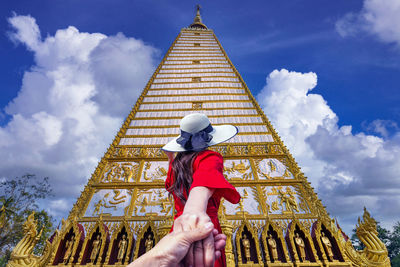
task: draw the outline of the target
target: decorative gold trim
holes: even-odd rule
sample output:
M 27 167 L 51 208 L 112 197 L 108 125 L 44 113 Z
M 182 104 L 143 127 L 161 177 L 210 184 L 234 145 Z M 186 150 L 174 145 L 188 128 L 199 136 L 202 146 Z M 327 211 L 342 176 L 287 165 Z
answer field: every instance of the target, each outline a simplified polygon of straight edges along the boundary
M 139 235 L 137 235 L 136 246 L 133 259 L 137 259 L 138 258 L 138 254 L 141 240 L 144 238 L 144 234 L 145 234 L 148 228 L 151 228 L 153 232 L 154 244 L 157 244 L 159 240 L 159 237 L 157 233 L 157 229 L 154 224 L 153 221 L 154 220 L 148 220 L 147 224 L 143 227 Z
M 170 90 L 190 90 L 209 89 L 230 89 L 243 90 L 243 87 L 239 87 L 215 86 L 199 87 L 201 86 L 197 87 L 180 87 L 160 88 L 153 88 L 149 89 L 149 91 L 153 91 Z M 198 82 L 194 82 L 190 81 L 192 82 L 184 82 L 178 83 L 180 82 L 162 83 L 153 83 L 156 84 L 181 84 L 185 83 L 189 85 L 189 84 L 200 83 L 212 83 L 216 82 L 227 83 L 234 83 L 241 84 L 237 82 L 225 81 L 214 81 Z
M 237 96 L 247 96 L 246 94 L 240 93 L 206 93 L 202 94 L 174 94 L 156 95 L 146 95 L 146 98 L 163 98 L 174 97 L 193 96 L 216 96 L 220 95 Z M 175 90 L 170 88 L 169 88 L 169 90 Z M 197 90 L 201 89 L 203 88 L 197 88 Z
M 191 103 L 194 101 L 192 100 L 189 100 L 185 101 L 169 101 L 151 102 L 141 102 L 144 104 L 165 104 L 187 103 Z M 202 100 L 202 103 L 213 103 L 222 102 L 226 103 L 227 102 L 253 102 L 250 100 Z
M 235 236 L 236 246 L 236 253 L 238 257 L 238 266 L 244 266 L 248 265 L 248 263 L 244 264 L 242 260 L 243 255 L 242 257 L 240 242 L 241 237 L 244 230 L 245 226 L 251 234 L 254 240 L 256 248 L 256 253 L 258 261 L 257 265 L 263 266 L 263 262 L 261 257 L 260 248 L 260 244 L 258 238 L 258 233 L 254 231 L 253 227 L 250 224 L 247 219 L 245 219 L 243 219 L 241 225 L 237 231 Z M 254 265 L 254 263 L 252 263 L 253 265 L 249 265 L 251 266 L 255 266 Z M 246 218 L 247 218 L 247 214 L 246 213 Z
M 124 265 L 128 264 L 131 249 L 132 249 L 134 235 L 132 231 L 131 227 L 127 222 L 125 218 L 119 225 L 117 229 L 114 230 L 112 235 L 110 239 L 110 242 L 108 248 L 104 265 L 108 265 L 109 263 L 114 243 L 116 240 L 119 234 L 125 226 L 125 229 L 127 233 L 128 246 L 126 250 L 126 253 L 124 261 Z
M 209 115 L 208 118 L 218 118 L 235 117 L 262 117 L 258 114 L 234 114 L 232 115 Z M 180 119 L 183 117 L 181 116 L 177 116 L 175 117 L 139 117 L 135 117 L 134 120 L 164 120 L 168 119 L 169 120 L 176 119 Z
M 262 242 L 264 250 L 265 259 L 268 266 L 279 266 L 289 266 L 293 266 L 292 264 L 287 250 L 286 243 L 285 239 L 283 235 L 284 229 L 283 229 L 270 220 L 267 220 L 266 223 L 263 228 L 261 235 Z M 284 260 L 285 262 L 280 261 L 276 262 L 271 262 L 268 247 L 266 239 L 267 239 L 267 233 L 269 230 L 270 226 L 277 234 L 278 238 L 281 243 L 282 247 Z
M 155 134 L 151 135 L 125 135 L 124 138 L 145 138 L 162 137 L 175 137 L 178 135 L 176 134 Z M 251 135 L 262 135 L 266 134 L 269 135 L 269 133 L 267 132 L 240 132 L 236 135 L 244 136 Z
M 96 222 L 94 226 L 90 231 L 85 237 L 84 243 L 83 243 L 81 251 L 80 251 L 78 260 L 76 265 L 81 265 L 83 259 L 83 255 L 87 249 L 90 249 L 86 246 L 90 245 L 88 243 L 92 238 L 93 234 L 95 234 L 97 228 L 99 228 L 99 232 L 101 233 L 101 237 L 102 243 L 98 257 L 95 265 L 99 265 L 103 259 L 102 257 L 104 252 L 104 249 L 106 245 L 107 235 L 109 235 L 109 228 L 107 234 L 104 228 L 105 226 L 101 215 L 100 217 L 98 217 Z M 86 266 L 86 263 L 82 264 Z
M 143 129 L 150 128 L 178 128 L 181 126 L 177 125 L 162 125 L 158 126 L 159 125 L 155 126 L 129 126 L 128 129 L 140 129 L 145 128 Z M 266 124 L 262 123 L 235 123 L 235 126 L 263 126 Z M 224 125 L 221 123 L 213 123 L 213 125 Z M 204 110 L 206 109 L 201 109 Z M 170 110 L 173 111 L 175 110 Z M 192 110 L 191 108 L 190 110 Z M 179 111 L 178 109 L 177 111 Z
M 154 109 L 138 110 L 138 113 L 144 112 L 142 113 L 153 112 L 165 112 L 172 111 L 176 112 L 185 111 L 193 111 L 193 108 L 189 108 L 185 109 L 181 108 L 182 109 Z M 211 110 L 256 110 L 254 107 L 222 107 L 220 108 L 201 108 L 200 110 L 204 111 Z M 260 125 L 264 125 L 263 123 Z M 212 125 L 216 125 L 218 124 L 214 124 Z M 179 125 L 178 126 L 179 128 Z
M 214 69 L 223 69 L 230 68 L 228 64 L 225 64 L 228 66 L 203 66 L 200 64 L 194 64 L 193 67 L 187 68 L 163 68 L 163 70 L 188 70 L 205 69 L 203 68 L 209 69 L 213 68 Z M 215 65 L 223 65 L 221 64 L 212 64 Z M 203 64 L 206 65 L 212 65 L 210 64 Z M 179 66 L 178 64 L 177 66 Z M 164 73 L 163 71 L 162 73 Z
M 287 230 L 287 234 L 293 253 L 294 261 L 297 266 L 322 266 L 322 262 L 320 261 L 309 230 L 304 228 L 304 227 L 299 221 L 297 218 L 294 218 L 289 225 Z M 294 232 L 296 228 L 297 225 L 304 234 L 307 240 L 304 240 L 305 246 L 307 241 L 310 247 L 315 261 L 306 260 L 305 262 L 301 262 L 298 256 L 295 243 L 294 243 L 293 239 L 295 235 Z M 296 216 L 298 216 L 297 213 Z

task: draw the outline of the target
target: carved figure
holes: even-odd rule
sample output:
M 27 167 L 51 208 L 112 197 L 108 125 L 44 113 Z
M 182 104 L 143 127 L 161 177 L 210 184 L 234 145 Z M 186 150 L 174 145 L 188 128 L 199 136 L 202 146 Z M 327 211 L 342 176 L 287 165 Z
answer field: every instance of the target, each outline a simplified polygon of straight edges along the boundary
M 147 237 L 147 239 L 145 243 L 145 247 L 146 249 L 145 251 L 147 252 L 153 248 L 153 239 L 151 234 L 150 233 Z
M 268 245 L 271 251 L 272 257 L 274 261 L 277 261 L 278 259 L 277 245 L 276 241 L 270 233 L 268 236 Z
M 377 229 L 376 230 L 377 225 L 376 221 L 371 217 L 368 211 L 364 207 L 363 222 L 359 217 L 358 221 L 358 225 L 356 228 L 356 233 L 361 242 L 367 247 L 364 250 L 359 252 L 354 249 L 350 240 L 345 243 L 345 253 L 349 258 L 355 265 L 364 266 L 374 266 L 391 267 L 390 260 L 387 249 L 384 243 L 379 239 Z
M 29 267 L 42 267 L 46 265 L 52 253 L 52 247 L 50 242 L 46 240 L 46 245 L 44 249 L 43 255 L 40 257 L 35 255 L 34 256 L 32 252 L 36 244 L 39 240 L 41 236 L 43 229 L 37 235 L 37 223 L 34 218 L 34 211 L 28 217 L 23 226 L 24 236 L 18 244 L 14 248 L 11 254 L 11 258 L 7 264 L 7 267 L 22 267 L 20 266 Z M 53 238 L 58 238 L 58 232 L 56 232 L 56 236 Z
M 70 239 L 66 241 L 66 247 L 65 245 L 66 250 L 63 260 L 65 265 L 68 264 L 69 261 L 72 255 L 73 248 L 75 243 L 75 235 L 73 232 Z
M 101 236 L 99 233 L 96 238 L 93 242 L 92 246 L 92 250 L 90 258 L 91 262 L 94 263 L 100 252 L 100 250 L 102 243 Z
M 291 211 L 295 210 L 295 211 L 299 212 L 298 204 L 297 203 L 294 195 L 292 191 L 288 189 L 286 193 L 285 194 L 282 190 L 278 190 L 280 201 L 279 205 L 280 204 L 283 208 L 283 204 L 285 207 L 285 211 Z
M 119 241 L 118 248 L 119 248 L 117 257 L 117 261 L 118 263 L 122 263 L 124 259 L 128 244 L 128 241 L 126 239 L 126 235 L 124 234 L 123 233 L 122 240 Z
M 333 258 L 332 245 L 329 239 L 325 234 L 324 232 L 321 232 L 321 239 L 322 243 L 325 248 L 327 252 L 327 254 L 328 260 L 332 261 L 334 260 Z
M 306 260 L 305 248 L 305 244 L 303 239 L 300 237 L 299 233 L 296 233 L 295 238 L 295 243 L 298 249 L 299 257 L 303 262 Z
M 248 263 L 251 259 L 250 248 L 250 242 L 248 238 L 247 240 L 247 235 L 245 234 L 243 234 L 242 243 L 243 246 L 245 251 L 245 256 Z

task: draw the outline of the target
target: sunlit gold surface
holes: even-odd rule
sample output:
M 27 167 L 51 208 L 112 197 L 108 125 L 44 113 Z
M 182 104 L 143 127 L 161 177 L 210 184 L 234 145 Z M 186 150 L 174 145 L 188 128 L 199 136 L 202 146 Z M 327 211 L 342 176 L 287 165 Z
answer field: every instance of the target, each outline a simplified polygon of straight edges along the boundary
M 119 252 L 113 245 L 123 244 L 118 238 L 125 228 L 127 242 L 124 263 L 138 257 L 141 241 L 146 247 L 147 230 L 151 229 L 155 243 L 169 232 L 172 225 L 174 212 L 173 203 L 165 189 L 164 184 L 168 168 L 167 158 L 161 150 L 161 145 L 120 145 L 120 139 L 127 137 L 127 129 L 148 128 L 178 128 L 177 123 L 170 125 L 154 125 L 138 126 L 134 123 L 140 120 L 171 119 L 170 117 L 136 117 L 136 113 L 176 111 L 175 118 L 180 118 L 180 111 L 191 110 L 198 112 L 213 110 L 205 106 L 214 103 L 229 103 L 234 106 L 219 107 L 214 110 L 227 109 L 254 109 L 258 115 L 236 115 L 249 118 L 259 117 L 262 122 L 252 121 L 245 123 L 239 121 L 236 125 L 264 125 L 267 132 L 251 132 L 243 135 L 271 135 L 273 140 L 269 142 L 245 143 L 236 142 L 220 144 L 209 148 L 222 154 L 225 160 L 224 175 L 238 190 L 242 195 L 241 202 L 236 206 L 222 200 L 219 215 L 222 231 L 227 235 L 226 256 L 227 266 L 390 266 L 385 245 L 377 238 L 376 224 L 366 211 L 357 229 L 357 234 L 367 248 L 361 252 L 355 251 L 350 242 L 345 240 L 340 230 L 332 220 L 308 181 L 272 126 L 220 44 L 213 31 L 206 28 L 198 11 L 194 23 L 205 27 L 189 27 L 182 30 L 147 84 L 138 100 L 95 170 L 56 237 L 48 245 L 43 256 L 39 258 L 31 254 L 37 235 L 35 222 L 28 218 L 26 235 L 16 247 L 8 266 L 51 266 L 58 256 L 57 252 L 69 231 L 74 231 L 76 240 L 72 248 L 72 254 L 69 264 L 74 262 L 74 266 L 84 266 L 83 257 L 90 258 L 85 252 L 97 230 L 102 236 L 96 266 L 121 266 Z M 171 102 L 167 101 L 147 102 L 147 104 L 165 103 L 169 104 L 188 103 L 185 109 L 139 109 L 150 91 L 156 91 L 150 88 L 172 50 L 180 37 L 187 33 L 197 33 L 187 40 L 201 40 L 204 33 L 218 44 L 217 48 L 241 85 L 240 89 L 245 91 L 246 100 L 212 100 L 214 94 L 206 94 L 211 100 L 194 101 L 190 100 Z M 242 252 L 240 248 L 242 233 L 246 230 L 254 240 L 255 246 L 248 248 L 256 253 L 256 261 L 244 263 Z M 301 230 L 304 234 L 304 241 L 313 260 L 302 261 L 295 249 L 295 232 Z M 282 246 L 279 261 L 268 250 L 267 232 L 271 229 L 277 234 L 274 241 Z M 339 255 L 331 255 L 321 237 L 322 229 L 331 235 L 330 241 L 337 245 Z M 181 49 L 179 53 L 190 55 L 201 55 L 204 50 L 188 51 Z M 162 138 L 159 134 L 151 135 L 136 135 L 137 138 Z M 240 102 L 251 103 L 251 107 L 237 108 Z M 203 77 L 193 76 L 192 82 L 199 82 Z M 111 265 L 112 255 L 119 256 L 115 263 Z M 209 117 L 222 118 L 230 116 L 215 115 Z M 176 94 L 173 98 L 184 94 Z

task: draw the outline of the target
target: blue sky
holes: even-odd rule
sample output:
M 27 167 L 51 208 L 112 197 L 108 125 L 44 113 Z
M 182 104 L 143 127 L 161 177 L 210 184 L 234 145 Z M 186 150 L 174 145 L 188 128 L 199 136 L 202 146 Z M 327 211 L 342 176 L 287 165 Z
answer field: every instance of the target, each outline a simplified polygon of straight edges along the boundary
M 383 43 L 367 33 L 362 33 L 353 38 L 342 38 L 335 29 L 335 22 L 348 12 L 360 12 L 364 1 L 344 1 L 218 1 L 201 3 L 203 7 L 203 19 L 216 33 L 231 59 L 255 95 L 265 83 L 265 75 L 277 68 L 285 68 L 304 72 L 313 71 L 318 74 L 318 85 L 314 92 L 321 93 L 339 116 L 341 124 L 352 124 L 355 131 L 366 130 L 361 126 L 378 118 L 400 122 L 400 91 L 398 85 L 400 78 L 399 54 L 398 45 Z M 160 49 L 162 54 L 166 51 L 181 28 L 192 20 L 195 1 L 112 1 L 42 1 L 38 4 L 33 1 L 2 1 L 0 28 L 1 32 L 0 51 L 2 60 L 0 76 L 2 87 L 0 106 L 5 106 L 17 93 L 20 87 L 23 71 L 32 66 L 32 54 L 21 46 L 15 46 L 9 39 L 6 34 L 10 29 L 7 19 L 14 12 L 20 15 L 30 14 L 38 21 L 43 36 L 54 34 L 56 30 L 72 25 L 84 32 L 99 32 L 109 35 L 113 35 L 119 32 L 138 38 Z
M 230 58 L 288 146 L 320 194 L 337 190 L 337 197 L 329 194 L 320 196 L 331 212 L 349 226 L 355 224 L 357 214 L 361 215 L 361 206 L 369 204 L 371 210 L 380 213 L 377 218 L 389 227 L 395 219 L 391 210 L 380 209 L 388 200 L 378 195 L 396 195 L 400 190 L 399 179 L 395 174 L 400 167 L 399 160 L 383 160 L 400 152 L 399 130 L 400 116 L 400 63 L 400 21 L 392 14 L 400 10 L 399 4 L 394 0 L 385 0 L 378 4 L 376 0 L 367 0 L 264 1 L 201 1 L 203 22 L 213 29 Z M 46 106 L 31 108 L 34 112 L 27 112 L 30 102 L 19 100 L 9 105 L 24 89 L 24 75 L 37 70 L 47 73 L 50 59 L 43 59 L 39 48 L 26 43 L 27 38 L 13 35 L 27 25 L 12 23 L 9 19 L 29 15 L 40 30 L 39 44 L 72 26 L 78 31 L 77 35 L 101 33 L 104 39 L 119 44 L 134 40 L 136 45 L 144 49 L 143 57 L 133 56 L 132 65 L 144 66 L 136 77 L 134 91 L 140 92 L 148 78 L 181 29 L 190 24 L 194 16 L 195 1 L 139 1 L 117 0 L 56 1 L 52 0 L 36 1 L 20 0 L 16 1 L 2 1 L 0 5 L 0 82 L 1 86 L 0 107 L 0 137 L 16 138 L 6 142 L 24 144 L 24 149 L 33 150 L 43 146 L 24 139 L 13 132 L 19 114 L 31 122 L 39 119 L 31 114 L 41 113 L 52 114 L 51 125 L 56 128 L 66 123 L 56 119 L 57 115 L 48 111 Z M 55 216 L 65 215 L 101 156 L 137 97 L 136 92 L 120 111 L 104 111 L 105 121 L 114 121 L 104 125 L 113 128 L 99 138 L 93 153 L 85 152 L 79 156 L 90 158 L 87 169 L 79 173 L 68 173 L 78 176 L 74 190 L 51 201 Z M 58 171 L 64 175 L 52 184 L 57 187 L 63 185 L 62 181 L 68 170 L 57 170 L 64 158 L 48 160 L 49 150 L 38 150 L 40 154 L 31 153 L 30 158 L 41 156 L 40 164 L 51 166 L 47 169 L 27 157 L 22 165 L 5 163 L 0 168 L 0 178 L 31 172 L 50 176 Z M 274 88 L 270 87 L 278 78 L 298 82 L 293 86 L 304 93 L 300 101 L 317 105 L 298 106 L 280 113 L 289 114 L 285 118 L 275 112 L 281 108 L 266 99 L 276 88 L 290 92 L 290 88 L 278 85 Z M 363 173 L 341 162 L 351 160 L 361 169 L 367 158 L 379 163 L 376 172 L 389 170 L 382 186 L 373 192 L 360 191 L 373 185 L 378 176 L 363 179 Z M 304 120 L 304 125 L 300 127 L 287 117 L 296 110 L 309 110 L 326 115 L 320 118 L 298 114 L 297 120 Z M 321 147 L 317 141 L 340 145 L 339 134 L 355 143 L 352 151 L 345 151 L 339 147 Z M 23 148 L 4 143 L 0 142 L 0 147 L 4 152 L 2 156 L 12 155 Z M 341 207 L 328 206 L 337 202 L 338 196 L 346 200 Z M 356 199 L 361 204 L 352 210 L 346 207 Z M 64 140 L 83 140 L 76 136 L 70 139 L 66 133 L 61 131 Z M 311 90 L 318 99 L 313 102 L 307 97 Z M 106 109 L 101 100 L 93 99 L 99 108 Z M 352 195 L 352 185 L 362 189 Z M 360 156 L 357 151 L 365 149 L 367 156 Z M 304 130 L 305 134 L 298 136 L 292 132 Z M 58 138 L 48 146 L 58 145 Z M 9 170 L 17 166 L 20 173 Z M 132 62 L 122 62 L 120 66 L 126 66 Z M 66 157 L 76 157 L 71 151 Z M 330 126 L 323 122 L 328 117 Z M 393 203 L 400 203 L 400 199 L 396 198 Z M 27 17 L 20 18 L 27 21 Z

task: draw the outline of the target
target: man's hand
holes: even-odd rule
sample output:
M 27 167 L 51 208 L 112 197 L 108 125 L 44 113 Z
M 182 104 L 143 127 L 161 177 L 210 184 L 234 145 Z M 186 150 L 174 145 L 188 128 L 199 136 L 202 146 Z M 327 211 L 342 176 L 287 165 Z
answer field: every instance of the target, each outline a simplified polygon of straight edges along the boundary
M 167 235 L 158 242 L 154 248 L 130 264 L 128 267 L 151 266 L 162 266 L 166 267 L 179 266 L 184 266 L 181 262 L 187 253 L 191 245 L 196 242 L 208 237 L 209 235 L 213 236 L 213 223 L 208 223 L 201 227 L 187 231 L 175 232 L 175 231 Z M 216 245 L 216 246 L 220 248 L 225 246 L 223 236 L 220 236 Z M 210 266 L 209 264 L 204 266 Z

